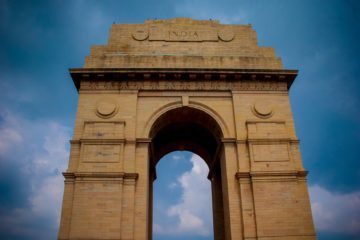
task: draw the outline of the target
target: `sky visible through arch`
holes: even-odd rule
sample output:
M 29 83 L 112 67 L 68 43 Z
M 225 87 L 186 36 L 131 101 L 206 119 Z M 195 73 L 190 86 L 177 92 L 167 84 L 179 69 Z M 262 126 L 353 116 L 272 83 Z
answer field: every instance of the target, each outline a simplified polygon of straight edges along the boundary
M 308 181 L 313 212 L 319 239 L 360 239 L 360 82 L 359 78 L 360 68 L 360 6 L 358 1 L 284 0 L 241 1 L 237 0 L 209 1 L 202 0 L 116 1 L 34 1 L 0 0 L 0 196 L 0 239 L 56 239 L 63 186 L 61 172 L 66 169 L 69 152 L 68 141 L 71 137 L 77 102 L 77 94 L 68 72 L 69 67 L 81 67 L 92 44 L 105 44 L 112 23 L 140 23 L 147 19 L 181 17 L 189 17 L 197 19 L 219 19 L 221 23 L 242 24 L 251 24 L 257 33 L 259 46 L 273 46 L 287 69 L 299 69 L 299 74 L 290 91 L 290 96 L 297 134 L 300 140 L 303 163 L 310 172 Z M 171 173 L 180 176 L 190 171 L 194 165 L 190 160 L 193 156 L 187 156 L 185 172 Z M 185 191 L 180 187 L 177 191 L 179 197 Z M 165 193 L 162 198 L 168 199 Z
M 154 182 L 154 187 L 153 192 L 154 196 L 153 215 L 154 213 L 153 222 L 154 240 L 179 240 L 183 239 L 194 240 L 209 240 L 213 239 L 213 235 L 211 193 L 211 184 L 207 177 L 209 172 L 209 168 L 203 159 L 197 155 L 187 151 L 174 151 L 164 156 L 159 162 L 156 167 L 157 173 L 157 178 Z

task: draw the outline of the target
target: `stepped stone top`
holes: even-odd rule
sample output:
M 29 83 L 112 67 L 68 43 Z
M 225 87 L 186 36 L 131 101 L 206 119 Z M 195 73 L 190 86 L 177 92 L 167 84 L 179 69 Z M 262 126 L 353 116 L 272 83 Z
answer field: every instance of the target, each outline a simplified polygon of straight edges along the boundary
M 221 24 L 216 20 L 195 20 L 187 18 L 175 18 L 164 20 L 148 20 L 141 24 L 113 24 L 110 30 L 109 40 L 107 45 L 98 45 L 92 46 L 90 55 L 85 58 L 85 68 L 151 68 L 172 69 L 176 68 L 183 69 L 189 68 L 194 69 L 260 69 L 279 70 L 283 69 L 281 59 L 275 55 L 274 49 L 270 47 L 259 47 L 257 41 L 256 33 L 250 25 L 235 25 Z

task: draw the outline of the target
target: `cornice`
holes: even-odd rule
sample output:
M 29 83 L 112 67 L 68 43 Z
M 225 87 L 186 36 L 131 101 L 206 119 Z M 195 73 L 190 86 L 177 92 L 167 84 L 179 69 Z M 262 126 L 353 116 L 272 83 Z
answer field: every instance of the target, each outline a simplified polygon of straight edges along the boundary
M 233 69 L 183 68 L 104 68 L 72 68 L 68 70 L 78 91 L 80 87 L 80 83 L 82 80 L 91 81 L 150 81 L 168 80 L 170 81 L 174 80 L 189 81 L 209 81 L 213 80 L 228 81 L 240 81 L 244 80 L 249 81 L 256 81 L 287 82 L 287 89 L 290 88 L 298 73 L 298 70 L 270 69 Z

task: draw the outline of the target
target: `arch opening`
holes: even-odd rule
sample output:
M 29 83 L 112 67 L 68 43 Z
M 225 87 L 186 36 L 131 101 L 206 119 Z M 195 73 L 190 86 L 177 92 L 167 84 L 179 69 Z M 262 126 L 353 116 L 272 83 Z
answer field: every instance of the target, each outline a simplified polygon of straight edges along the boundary
M 194 239 L 213 240 L 213 235 L 211 189 L 211 182 L 207 177 L 209 170 L 208 166 L 200 156 L 188 151 L 175 151 L 165 155 L 158 163 L 156 167 L 157 173 L 157 178 L 153 183 L 154 205 L 153 227 L 154 233 L 153 238 L 157 240 L 160 239 L 179 239 L 179 237 L 186 239 Z
M 150 135 L 151 143 L 149 149 L 150 162 L 149 173 L 149 220 L 149 239 L 152 239 L 153 197 L 153 183 L 156 178 L 156 164 L 167 154 L 176 151 L 189 151 L 201 157 L 207 165 L 209 170 L 208 178 L 211 183 L 213 230 L 214 239 L 224 239 L 224 213 L 221 170 L 220 157 L 222 148 L 221 139 L 223 134 L 219 125 L 210 115 L 200 110 L 189 107 L 181 107 L 170 110 L 160 116 L 154 123 L 150 131 Z

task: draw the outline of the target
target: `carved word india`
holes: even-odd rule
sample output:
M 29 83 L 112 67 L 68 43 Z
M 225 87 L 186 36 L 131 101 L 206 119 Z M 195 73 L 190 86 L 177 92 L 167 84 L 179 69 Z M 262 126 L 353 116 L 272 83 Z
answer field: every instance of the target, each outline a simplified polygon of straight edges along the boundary
M 186 31 L 176 30 L 172 30 L 168 32 L 169 34 L 169 38 L 172 39 L 197 39 L 199 36 L 197 32 L 195 31 Z

